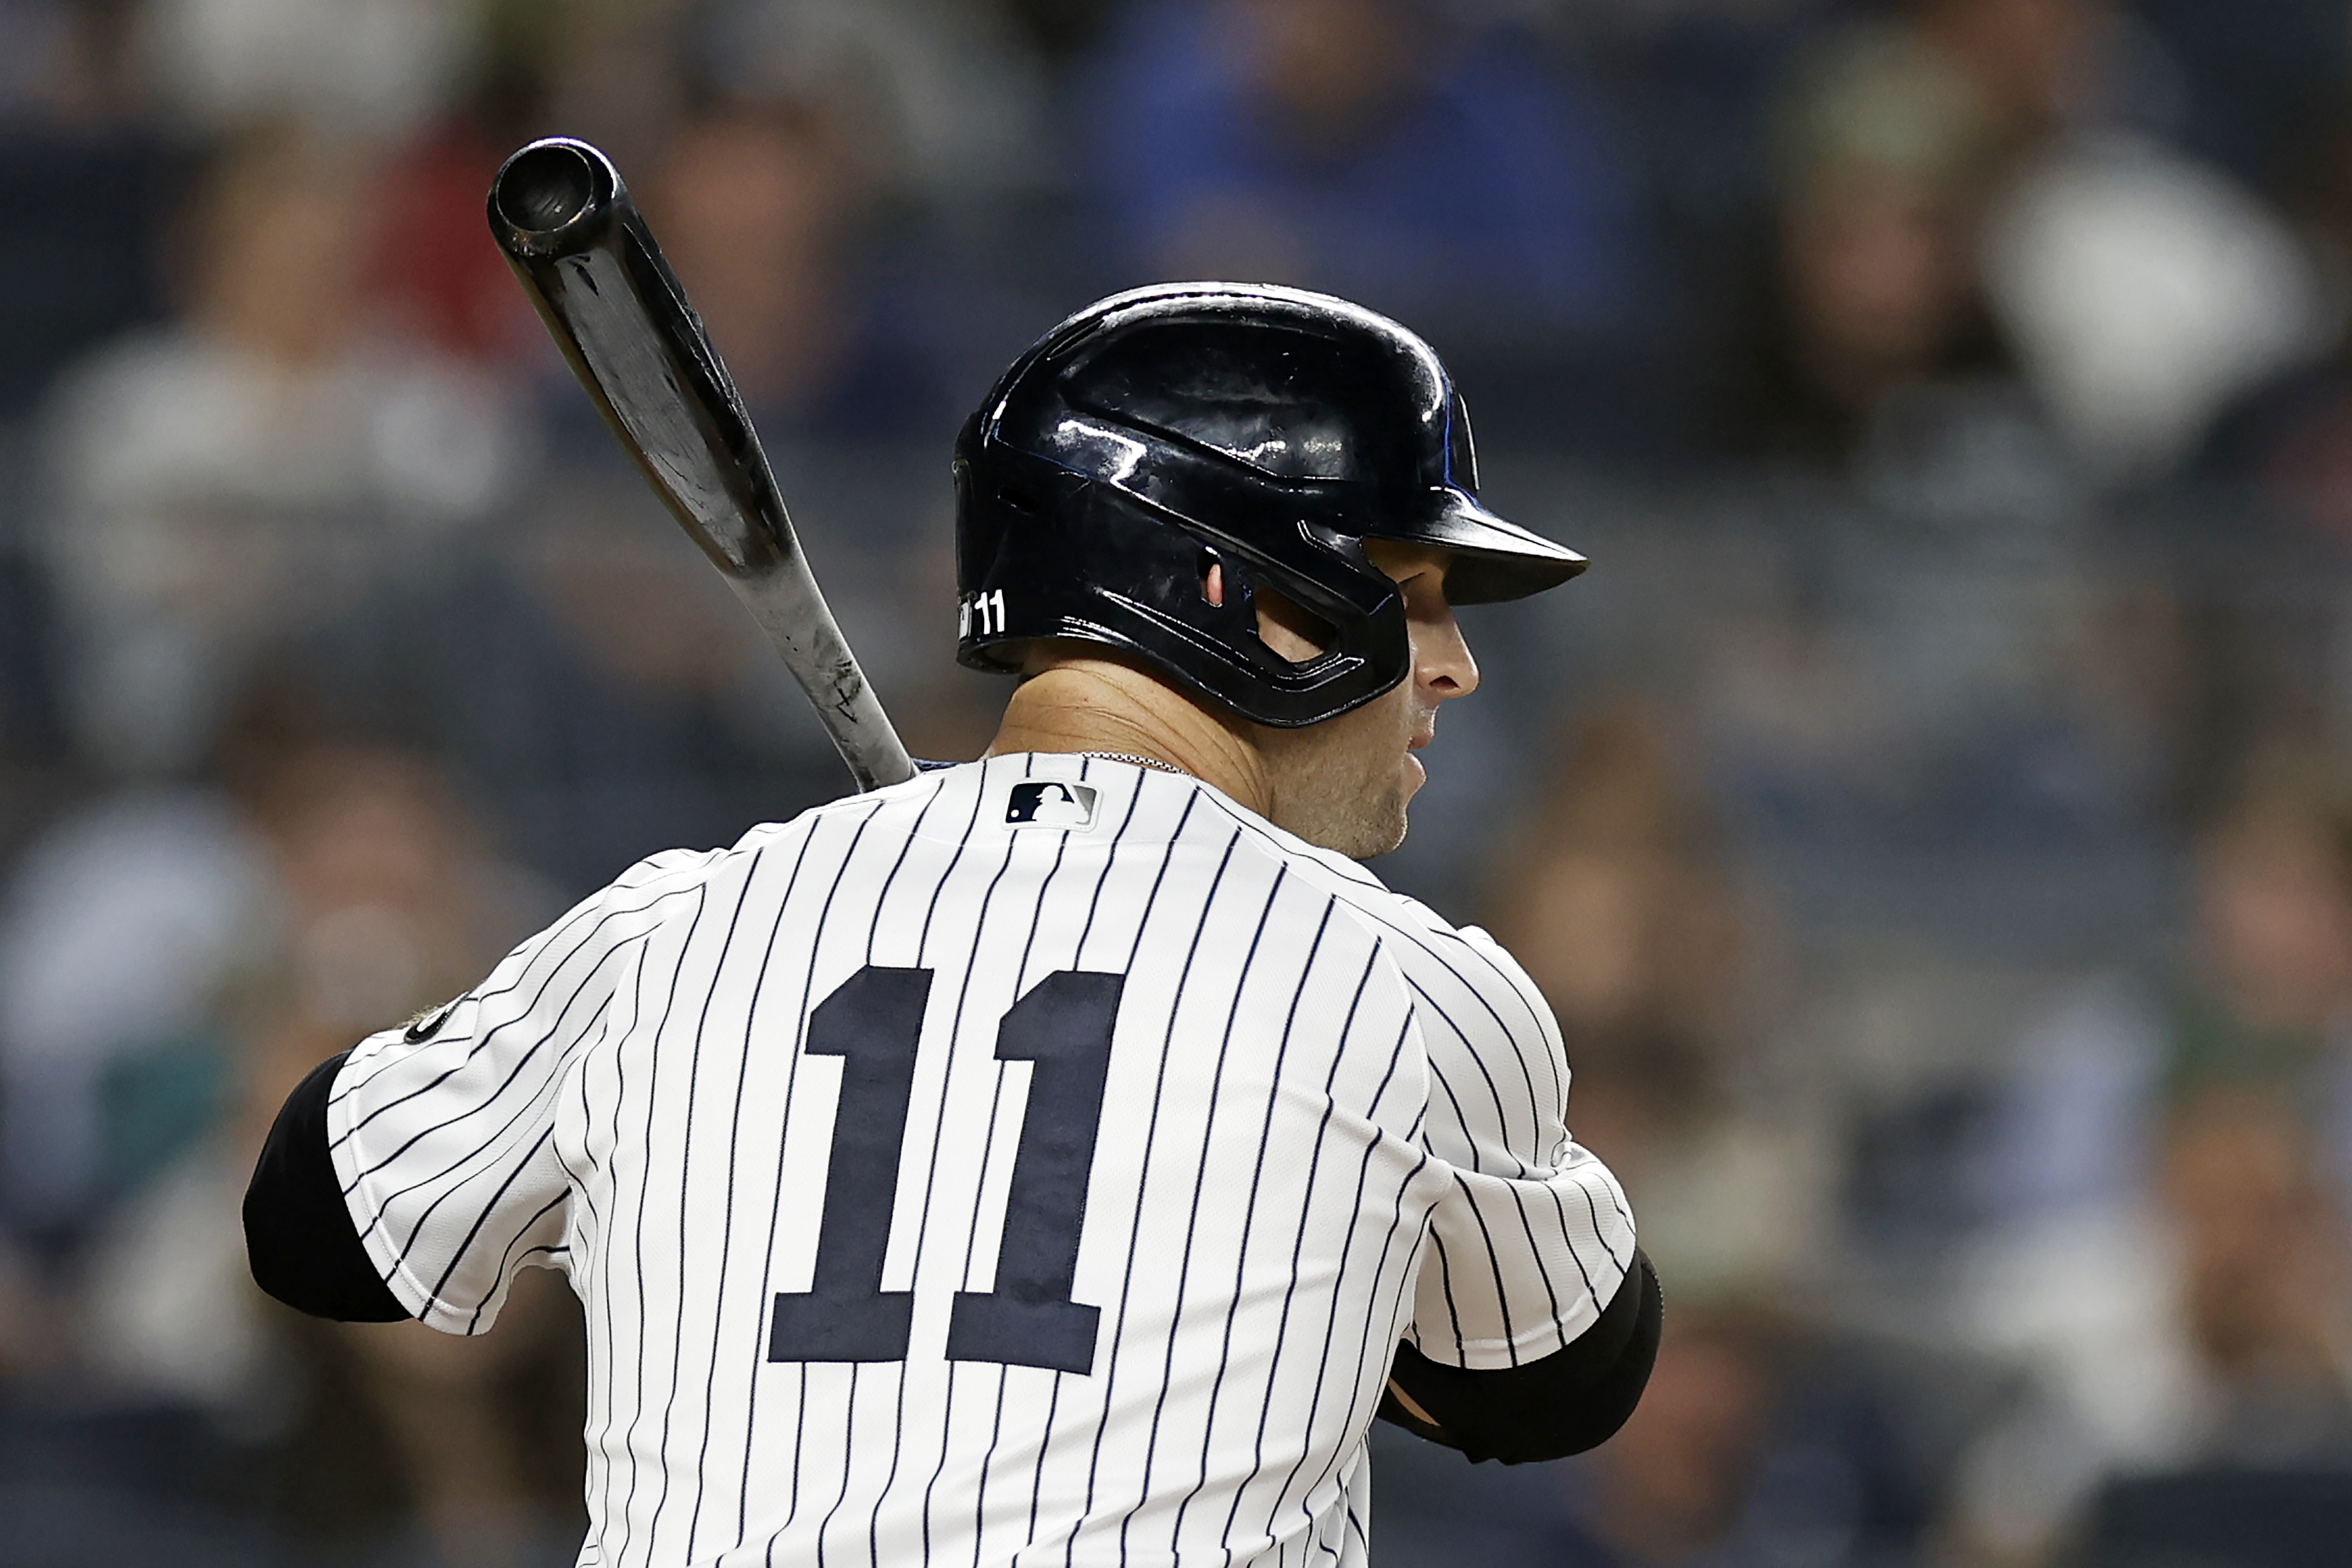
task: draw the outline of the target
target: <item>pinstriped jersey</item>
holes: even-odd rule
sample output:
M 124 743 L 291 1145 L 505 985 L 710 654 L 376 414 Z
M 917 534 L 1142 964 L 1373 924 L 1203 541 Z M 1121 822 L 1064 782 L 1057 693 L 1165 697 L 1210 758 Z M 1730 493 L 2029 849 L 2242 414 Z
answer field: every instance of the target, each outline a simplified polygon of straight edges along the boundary
M 754 830 L 730 850 L 656 856 L 509 955 L 480 986 L 428 1020 L 366 1040 L 339 1073 L 328 1118 L 335 1166 L 366 1249 L 404 1306 L 441 1330 L 485 1331 L 521 1267 L 562 1269 L 584 1304 L 589 1352 L 585 1564 L 859 1564 L 1362 1563 L 1369 1514 L 1364 1439 L 1399 1341 L 1452 1365 L 1498 1369 L 1556 1352 L 1591 1323 L 1624 1279 L 1635 1237 L 1622 1190 L 1564 1124 L 1570 1075 L 1555 1023 L 1524 973 L 1481 931 L 1455 930 L 1342 858 L 1311 847 L 1195 779 L 1080 755 L 1013 754 L 940 772 Z

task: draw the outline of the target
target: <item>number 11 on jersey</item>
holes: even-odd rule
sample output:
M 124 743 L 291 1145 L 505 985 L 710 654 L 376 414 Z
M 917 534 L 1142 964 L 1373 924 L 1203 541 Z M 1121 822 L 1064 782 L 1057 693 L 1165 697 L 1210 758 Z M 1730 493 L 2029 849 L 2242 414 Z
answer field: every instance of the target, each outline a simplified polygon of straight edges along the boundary
M 1000 1020 L 994 1058 L 1033 1063 L 1028 1099 L 1009 1187 L 994 1290 L 957 1292 L 950 1311 L 947 1358 L 1031 1366 L 1087 1374 L 1092 1368 L 1100 1310 L 1071 1296 L 1123 975 L 1061 970 L 1045 976 Z M 880 1289 L 930 970 L 868 965 L 842 984 L 811 1015 L 804 1054 L 845 1058 L 811 1289 L 775 1295 L 767 1359 L 772 1362 L 902 1361 L 908 1356 L 912 1295 Z

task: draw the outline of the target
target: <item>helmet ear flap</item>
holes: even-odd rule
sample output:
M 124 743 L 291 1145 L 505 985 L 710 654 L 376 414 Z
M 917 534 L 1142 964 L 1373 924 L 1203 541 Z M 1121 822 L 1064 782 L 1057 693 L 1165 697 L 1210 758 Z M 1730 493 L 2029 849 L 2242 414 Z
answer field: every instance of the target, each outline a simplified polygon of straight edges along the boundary
M 1022 648 L 1040 638 L 1070 638 L 1116 647 L 1255 722 L 1290 729 L 1334 717 L 1395 686 L 1409 668 L 1409 647 L 1401 604 L 1384 575 L 1357 564 L 1360 549 L 1338 553 L 1295 524 L 1263 542 L 1169 516 L 1122 486 L 1094 479 L 1030 454 L 990 442 L 970 456 L 961 524 L 960 659 L 974 668 L 1017 672 Z M 1261 633 L 1261 609 L 1294 605 L 1315 647 L 1279 650 Z M 1004 498 L 1025 490 L 1049 497 L 1034 515 L 1020 512 Z M 1217 604 L 1206 591 L 1213 565 L 1223 592 Z
M 1229 560 L 1212 546 L 1202 550 L 1202 599 L 1214 610 L 1232 610 L 1230 634 L 1236 641 L 1253 637 L 1275 658 L 1295 668 L 1308 665 L 1335 647 L 1338 633 L 1333 625 L 1278 590 L 1258 587 L 1245 563 Z

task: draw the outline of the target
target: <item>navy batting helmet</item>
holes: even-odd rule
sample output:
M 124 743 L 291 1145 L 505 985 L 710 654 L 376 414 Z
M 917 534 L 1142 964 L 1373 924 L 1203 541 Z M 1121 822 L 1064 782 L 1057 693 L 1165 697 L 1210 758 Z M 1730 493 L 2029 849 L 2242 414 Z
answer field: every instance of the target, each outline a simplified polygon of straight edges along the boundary
M 959 436 L 955 456 L 961 661 L 978 669 L 1018 670 L 1021 643 L 1042 637 L 1080 638 L 1124 650 L 1260 724 L 1297 728 L 1343 714 L 1393 688 L 1411 672 L 1407 624 L 1396 585 L 1364 557 L 1363 538 L 1418 542 L 1454 552 L 1444 585 L 1453 605 L 1511 600 L 1556 585 L 1584 569 L 1582 556 L 1501 519 L 1479 504 L 1467 413 L 1441 363 L 1425 342 L 1387 318 L 1329 296 L 1271 286 L 1195 283 L 1150 287 L 1105 299 L 1061 323 L 1010 367 Z M 1259 639 L 1253 599 L 1258 587 L 1284 595 L 1330 627 L 1324 651 L 1301 664 L 1278 657 Z M 1210 565 L 1223 566 L 1223 603 L 1212 605 L 1202 588 Z

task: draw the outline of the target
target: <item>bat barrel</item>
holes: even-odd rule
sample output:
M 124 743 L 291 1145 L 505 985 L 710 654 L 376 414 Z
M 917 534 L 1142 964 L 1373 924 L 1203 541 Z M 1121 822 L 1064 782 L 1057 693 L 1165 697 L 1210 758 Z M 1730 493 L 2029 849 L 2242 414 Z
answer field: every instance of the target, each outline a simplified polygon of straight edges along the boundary
M 624 190 L 617 170 L 599 150 L 583 141 L 559 137 L 532 142 L 508 159 L 494 180 L 488 204 L 497 240 L 510 254 L 532 259 L 553 258 L 593 245 L 603 233 Z

